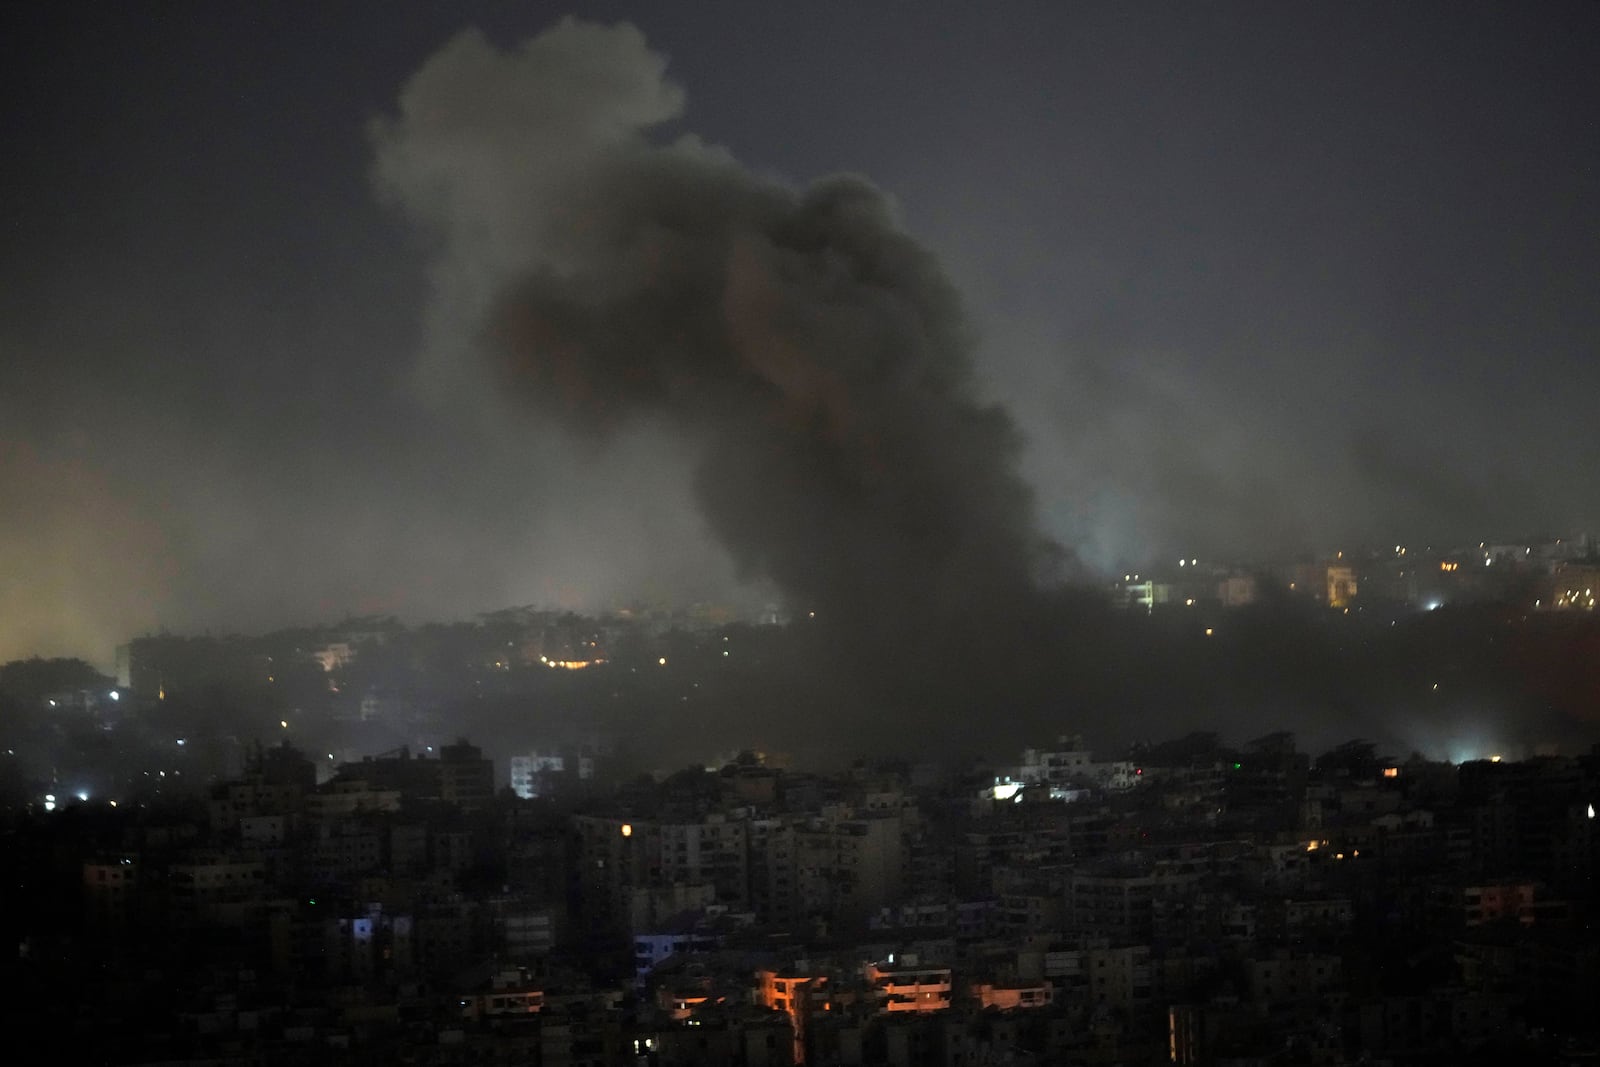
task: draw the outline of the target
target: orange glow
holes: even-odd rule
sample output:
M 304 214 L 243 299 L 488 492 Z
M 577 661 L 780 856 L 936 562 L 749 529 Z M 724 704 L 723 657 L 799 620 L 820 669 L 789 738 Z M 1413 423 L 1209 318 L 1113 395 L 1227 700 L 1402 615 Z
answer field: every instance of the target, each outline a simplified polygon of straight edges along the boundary
M 1383 777 L 1388 778 L 1397 778 L 1399 774 L 1399 767 L 1387 767 L 1383 769 Z

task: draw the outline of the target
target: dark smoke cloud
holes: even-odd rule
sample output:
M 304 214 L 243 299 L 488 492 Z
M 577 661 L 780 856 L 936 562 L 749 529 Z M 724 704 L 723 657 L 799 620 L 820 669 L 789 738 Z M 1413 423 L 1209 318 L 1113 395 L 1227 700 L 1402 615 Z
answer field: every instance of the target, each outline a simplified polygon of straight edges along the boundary
M 934 257 L 900 228 L 888 198 L 862 178 L 833 176 L 798 191 L 757 175 L 690 136 L 659 142 L 652 135 L 680 115 L 683 97 L 636 29 L 567 22 L 506 53 L 469 31 L 434 56 L 405 88 L 397 117 L 376 127 L 379 185 L 439 242 L 426 381 L 458 381 L 454 366 L 481 354 L 542 417 L 601 444 L 643 422 L 691 443 L 694 497 L 709 527 L 747 578 L 775 581 L 796 613 L 815 614 L 851 661 L 865 665 L 903 699 L 926 699 L 954 657 L 1014 655 L 1044 601 L 1040 589 L 1070 566 L 1070 556 L 1038 533 L 1031 493 L 1017 473 L 1020 437 L 1008 413 L 981 400 L 960 300 Z

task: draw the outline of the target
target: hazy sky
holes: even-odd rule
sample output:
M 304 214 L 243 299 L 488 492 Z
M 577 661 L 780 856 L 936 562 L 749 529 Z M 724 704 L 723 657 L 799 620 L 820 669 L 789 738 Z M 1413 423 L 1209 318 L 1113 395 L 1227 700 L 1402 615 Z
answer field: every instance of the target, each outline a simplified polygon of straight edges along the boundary
M 691 134 L 764 180 L 796 191 L 839 171 L 864 175 L 895 199 L 904 229 L 935 253 L 965 300 L 978 388 L 1015 418 L 1042 530 L 1098 567 L 1153 555 L 1280 556 L 1360 541 L 1473 540 L 1600 528 L 1599 433 L 1589 408 L 1600 384 L 1600 77 L 1600 4 L 777 5 L 648 3 L 577 8 L 584 19 L 632 22 L 659 56 L 676 109 L 647 134 L 661 144 Z M 0 18 L 0 660 L 34 652 L 107 660 L 115 642 L 152 627 L 250 629 L 359 612 L 439 618 L 529 602 L 599 607 L 616 598 L 722 595 L 736 571 L 696 502 L 694 449 L 677 427 L 644 419 L 597 440 L 502 392 L 475 352 L 478 324 L 450 320 L 447 236 L 416 223 L 417 205 L 375 179 L 377 123 L 397 117 L 406 85 L 470 26 L 501 51 L 548 30 L 572 9 L 542 4 L 9 4 Z M 575 102 L 560 96 L 526 105 L 548 126 Z

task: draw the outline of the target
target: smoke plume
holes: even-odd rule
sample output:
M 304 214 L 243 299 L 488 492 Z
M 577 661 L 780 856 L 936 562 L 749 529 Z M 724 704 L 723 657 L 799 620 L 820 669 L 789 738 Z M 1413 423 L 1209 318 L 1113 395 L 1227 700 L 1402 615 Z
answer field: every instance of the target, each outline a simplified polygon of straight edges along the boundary
M 1031 493 L 1018 475 L 1019 435 L 1007 412 L 980 399 L 961 302 L 935 258 L 900 227 L 888 198 L 863 178 L 838 175 L 797 190 L 757 174 L 690 135 L 668 136 L 685 100 L 637 30 L 568 20 L 516 48 L 502 52 L 475 32 L 465 32 L 429 60 L 404 89 L 397 115 L 376 125 L 377 183 L 436 242 L 429 346 L 421 381 L 440 390 L 485 363 L 542 417 L 597 445 L 639 424 L 663 428 L 693 449 L 693 493 L 709 528 L 746 577 L 775 582 L 795 616 L 826 630 L 834 665 L 874 680 L 875 701 L 952 701 L 951 663 L 1019 661 L 1053 579 L 1071 562 L 1035 526 Z

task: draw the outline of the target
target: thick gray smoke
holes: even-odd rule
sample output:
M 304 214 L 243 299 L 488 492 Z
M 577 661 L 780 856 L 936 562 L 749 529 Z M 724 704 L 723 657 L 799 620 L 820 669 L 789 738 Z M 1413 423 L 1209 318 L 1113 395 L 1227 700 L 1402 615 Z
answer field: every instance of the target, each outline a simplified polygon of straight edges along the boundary
M 693 489 L 708 526 L 747 576 L 773 580 L 802 618 L 814 612 L 852 666 L 865 666 L 906 699 L 926 700 L 952 663 L 1017 656 L 1049 581 L 1067 557 L 1036 530 L 1030 492 L 1017 474 L 1019 435 L 1006 412 L 979 399 L 961 303 L 934 257 L 900 228 L 886 196 L 859 177 L 833 177 L 798 191 L 760 176 L 690 136 L 667 139 L 661 128 L 679 117 L 684 99 L 637 30 L 567 21 L 515 49 L 501 52 L 474 31 L 461 35 L 430 60 L 403 90 L 398 116 L 376 127 L 379 185 L 438 241 L 426 384 L 443 390 L 479 357 L 544 415 L 595 441 L 640 424 L 662 427 L 694 449 Z

